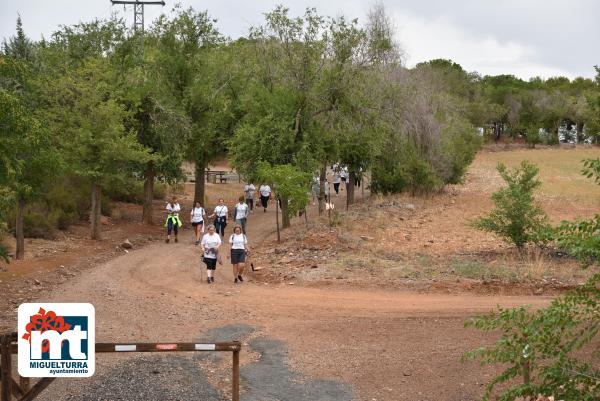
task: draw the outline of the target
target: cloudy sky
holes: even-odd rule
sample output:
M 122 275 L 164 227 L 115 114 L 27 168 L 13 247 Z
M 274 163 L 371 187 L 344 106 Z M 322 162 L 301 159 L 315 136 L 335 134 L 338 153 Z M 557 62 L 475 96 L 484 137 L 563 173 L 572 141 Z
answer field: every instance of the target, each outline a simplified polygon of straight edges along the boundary
M 405 62 L 409 66 L 434 58 L 448 58 L 460 63 L 466 70 L 489 74 L 510 73 L 526 79 L 535 76 L 547 77 L 561 75 L 573 78 L 579 76 L 594 77 L 593 66 L 600 64 L 600 1 L 596 0 L 382 0 L 397 29 L 397 38 L 406 54 Z M 133 11 L 130 5 L 124 12 L 123 6 L 111 6 L 110 0 L 0 0 L 0 38 L 13 35 L 17 12 L 21 15 L 26 33 L 33 38 L 47 37 L 60 25 L 67 25 L 96 18 L 108 18 L 113 11 L 125 17 L 132 24 Z M 320 13 L 332 16 L 342 15 L 362 21 L 373 1 L 347 0 L 219 0 L 210 2 L 198 0 L 178 0 L 184 7 L 191 6 L 198 10 L 207 9 L 212 16 L 218 19 L 218 26 L 222 32 L 233 38 L 245 35 L 249 27 L 261 23 L 263 13 L 271 9 L 277 4 L 286 4 L 294 15 L 301 14 L 306 7 L 316 7 Z M 175 1 L 166 0 L 167 6 L 146 6 L 146 23 L 161 13 L 169 13 Z

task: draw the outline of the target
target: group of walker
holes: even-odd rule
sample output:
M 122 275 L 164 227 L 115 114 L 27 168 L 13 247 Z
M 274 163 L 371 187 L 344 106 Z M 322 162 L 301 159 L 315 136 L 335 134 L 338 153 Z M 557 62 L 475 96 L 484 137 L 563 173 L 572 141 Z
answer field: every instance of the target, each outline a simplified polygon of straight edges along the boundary
M 212 214 L 208 215 L 200 202 L 196 201 L 190 213 L 190 223 L 194 229 L 195 245 L 201 245 L 202 259 L 207 269 L 207 284 L 214 283 L 214 274 L 217 264 L 223 264 L 222 257 L 220 251 L 229 215 L 229 210 L 222 197 L 220 198 Z M 233 267 L 234 283 L 242 283 L 246 262 L 246 258 L 249 254 L 248 241 L 246 234 L 247 221 L 248 215 L 254 210 L 254 196 L 256 189 L 253 183 L 245 184 L 244 190 L 245 196 L 240 196 L 239 201 L 234 208 L 232 214 L 235 224 L 232 233 L 229 238 L 231 249 L 230 259 Z M 174 233 L 174 242 L 178 242 L 179 229 L 183 224 L 180 217 L 181 208 L 175 196 L 166 205 L 167 218 L 165 224 L 167 231 L 166 243 L 171 242 L 171 234 Z M 262 184 L 259 189 L 261 205 L 266 213 L 268 202 L 271 197 L 271 188 L 266 184 Z M 207 225 L 205 234 L 205 222 L 212 218 L 213 224 Z

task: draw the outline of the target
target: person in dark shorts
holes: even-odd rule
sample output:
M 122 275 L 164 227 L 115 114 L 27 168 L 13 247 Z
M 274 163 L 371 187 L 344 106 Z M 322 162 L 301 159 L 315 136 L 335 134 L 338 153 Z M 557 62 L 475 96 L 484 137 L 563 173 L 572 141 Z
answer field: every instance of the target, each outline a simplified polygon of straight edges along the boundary
M 256 189 L 256 188 L 253 183 L 249 183 L 244 186 L 245 200 L 246 202 L 249 207 L 251 213 L 253 211 L 254 203 L 254 196 Z
M 195 235 L 195 245 L 199 245 L 201 238 L 201 236 L 204 232 L 204 220 L 206 216 L 205 209 L 201 205 L 199 201 L 196 201 L 194 207 L 191 211 L 190 215 L 191 221 L 191 225 L 193 226 Z
M 233 269 L 234 283 L 243 283 L 243 273 L 245 266 L 245 261 L 248 250 L 248 243 L 246 235 L 242 231 L 241 225 L 237 224 L 234 227 L 233 234 L 229 237 L 229 242 L 231 245 L 231 261 Z
M 268 202 L 271 196 L 272 191 L 269 185 L 265 183 L 265 184 L 261 185 L 259 189 L 261 204 L 264 210 L 265 213 L 266 211 L 268 206 Z
M 203 260 L 206 265 L 207 271 L 207 283 L 214 283 L 214 272 L 216 269 L 217 262 L 219 254 L 219 249 L 222 243 L 219 234 L 217 234 L 214 225 L 209 225 L 207 229 L 208 232 L 204 235 L 202 239 L 201 244 L 203 255 Z

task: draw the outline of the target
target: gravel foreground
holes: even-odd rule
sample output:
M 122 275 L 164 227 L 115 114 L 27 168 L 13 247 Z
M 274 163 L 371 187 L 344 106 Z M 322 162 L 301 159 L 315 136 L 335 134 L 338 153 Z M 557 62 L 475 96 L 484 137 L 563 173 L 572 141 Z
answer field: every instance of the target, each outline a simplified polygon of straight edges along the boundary
M 92 379 L 56 379 L 37 399 L 43 401 L 128 401 L 151 400 L 178 401 L 190 400 L 217 401 L 223 400 L 216 388 L 207 379 L 207 372 L 201 367 L 204 362 L 218 362 L 231 356 L 219 353 L 163 354 L 130 354 L 126 356 L 111 354 L 96 359 L 96 373 Z M 274 401 L 279 400 L 292 401 L 309 400 L 345 401 L 353 399 L 353 391 L 348 384 L 326 380 L 308 380 L 301 374 L 290 369 L 287 363 L 287 348 L 282 341 L 260 336 L 250 340 L 242 352 L 257 352 L 260 356 L 257 361 L 241 366 L 242 401 Z M 246 325 L 229 325 L 216 329 L 210 330 L 200 336 L 199 341 L 204 342 L 243 340 L 255 333 L 256 328 Z

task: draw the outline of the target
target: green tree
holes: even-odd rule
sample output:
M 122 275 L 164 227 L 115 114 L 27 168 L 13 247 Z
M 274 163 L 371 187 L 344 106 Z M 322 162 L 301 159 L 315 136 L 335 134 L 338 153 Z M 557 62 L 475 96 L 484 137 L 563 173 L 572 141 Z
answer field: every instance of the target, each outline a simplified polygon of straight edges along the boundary
M 3 51 L 6 56 L 11 58 L 29 61 L 33 60 L 34 47 L 32 42 L 25 34 L 23 29 L 21 17 L 18 15 L 16 23 L 16 35 L 8 39 L 8 43 L 5 39 L 3 45 Z
M 478 359 L 485 365 L 502 364 L 502 372 L 491 380 L 482 399 L 486 401 L 490 399 L 498 385 L 502 385 L 501 395 L 492 399 L 503 401 L 514 401 L 517 397 L 536 396 L 540 394 L 567 401 L 592 401 L 600 399 L 600 387 L 598 381 L 600 370 L 581 355 L 591 356 L 593 362 L 600 354 L 600 350 L 596 341 L 600 327 L 600 275 L 596 274 L 586 284 L 553 300 L 549 307 L 532 311 L 522 307 L 498 310 L 487 315 L 475 317 L 465 322 L 465 327 L 473 327 L 487 332 L 500 333 L 500 338 L 492 345 L 479 348 L 464 355 L 463 360 Z
M 491 211 L 489 215 L 479 218 L 472 223 L 474 227 L 484 231 L 491 232 L 520 248 L 529 242 L 536 242 L 541 239 L 540 234 L 549 230 L 547 214 L 534 201 L 534 192 L 542 183 L 536 178 L 539 170 L 534 164 L 524 160 L 519 168 L 509 169 L 503 164 L 498 165 L 497 170 L 507 185 L 492 194 L 492 200 L 495 205 L 495 209 Z
M 224 47 L 225 40 L 214 25 L 216 21 L 205 11 L 196 11 L 192 8 L 182 9 L 176 6 L 176 14 L 171 20 L 163 16 L 156 24 L 154 32 L 157 38 L 157 47 L 156 68 L 165 78 L 170 88 L 172 97 L 176 102 L 177 108 L 184 113 L 189 124 L 186 128 L 186 135 L 178 135 L 179 142 L 177 148 L 181 157 L 185 157 L 195 162 L 195 200 L 204 203 L 204 172 L 209 163 L 224 153 L 224 138 L 231 134 L 229 107 L 232 105 L 228 97 L 234 84 L 230 78 L 235 66 L 235 62 Z
M 284 228 L 290 226 L 290 218 L 306 208 L 309 202 L 308 189 L 311 179 L 311 174 L 302 171 L 296 167 L 288 164 L 271 166 L 268 162 L 259 162 L 257 168 L 257 178 L 262 182 L 269 184 L 273 190 L 276 199 L 281 201 L 282 225 Z M 278 239 L 279 241 L 279 221 L 277 212 L 276 217 Z
M 132 163 L 144 163 L 151 159 L 147 149 L 138 143 L 135 132 L 126 130 L 125 123 L 132 116 L 114 96 L 115 92 L 114 84 L 115 80 L 108 60 L 103 58 L 88 59 L 77 68 L 71 68 L 50 90 L 49 99 L 53 100 L 52 109 L 49 114 L 54 131 L 61 133 L 61 142 L 66 160 L 74 174 L 89 180 L 91 187 L 91 239 L 100 239 L 101 189 L 112 181 L 121 179 Z
M 4 49 L 6 56 L 0 56 L 0 90 L 4 91 L 7 109 L 5 111 L 13 123 L 12 128 L 5 131 L 3 136 L 11 142 L 8 152 L 15 159 L 17 168 L 13 168 L 6 172 L 4 185 L 9 189 L 14 198 L 14 203 L 16 250 L 15 255 L 17 259 L 23 259 L 25 250 L 24 231 L 24 218 L 26 204 L 42 191 L 43 185 L 56 177 L 58 169 L 58 154 L 51 139 L 50 132 L 38 122 L 36 106 L 39 101 L 36 85 L 35 76 L 39 71 L 34 68 L 33 57 L 33 44 L 25 35 L 23 31 L 20 16 L 17 21 L 17 35 L 11 39 Z M 11 127 L 9 123 L 5 128 Z

